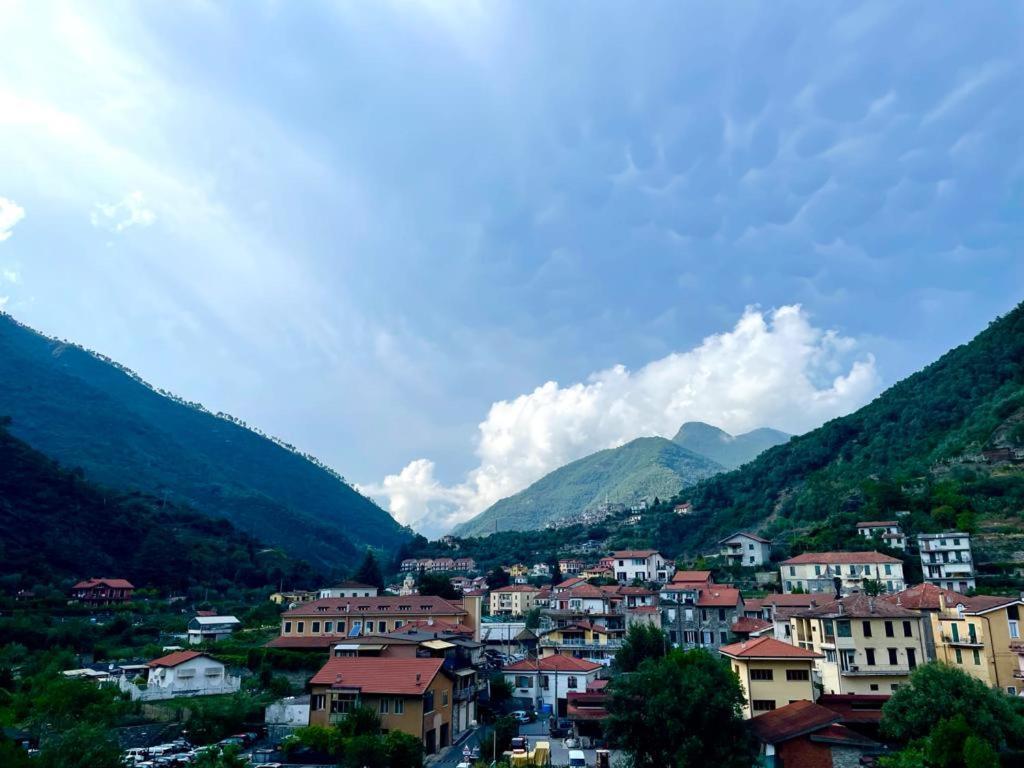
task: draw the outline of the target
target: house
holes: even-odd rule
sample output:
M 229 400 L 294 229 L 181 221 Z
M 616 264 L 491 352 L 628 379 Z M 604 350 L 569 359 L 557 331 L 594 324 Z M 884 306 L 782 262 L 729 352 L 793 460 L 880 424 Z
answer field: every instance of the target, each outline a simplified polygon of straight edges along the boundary
M 609 631 L 606 626 L 592 621 L 581 621 L 553 628 L 542 633 L 539 639 L 540 654 L 544 656 L 563 654 L 608 665 L 623 642 L 621 633 Z
M 529 573 L 530 577 L 541 578 L 551 577 L 551 569 L 549 565 L 545 563 L 535 563 L 530 569 Z
M 951 532 L 938 534 L 918 534 L 917 539 L 923 574 L 925 581 L 950 590 L 963 593 L 976 588 L 975 573 L 971 548 L 970 534 L 961 532 Z
M 90 605 L 106 605 L 131 602 L 134 587 L 128 580 L 116 578 L 91 578 L 75 584 L 71 590 L 71 598 Z
M 940 610 L 931 614 L 932 633 L 935 639 L 937 660 L 956 667 L 986 684 L 1016 696 L 1024 690 L 1024 680 L 1020 677 L 1018 654 L 1012 646 L 1021 642 L 1020 619 L 1021 607 L 1024 601 L 1016 597 L 982 596 L 967 597 L 942 595 L 940 599 Z
M 791 619 L 793 640 L 798 646 L 823 655 L 815 664 L 824 693 L 834 694 L 889 694 L 906 682 L 911 672 L 926 659 L 921 613 L 890 602 L 858 592 L 847 597 L 794 613 Z
M 597 674 L 603 668 L 600 664 L 566 655 L 552 655 L 536 659 L 528 659 L 503 667 L 502 671 L 513 692 L 513 697 L 529 700 L 538 711 L 546 705 L 561 717 L 567 715 L 568 693 L 573 692 L 586 692 L 588 684 L 597 678 Z
M 558 560 L 559 571 L 565 576 L 579 574 L 586 566 L 583 560 L 576 558 L 563 558 Z
M 856 523 L 857 535 L 868 539 L 878 538 L 887 546 L 895 549 L 906 550 L 907 546 L 906 536 L 902 531 L 898 521 L 864 521 Z
M 472 572 L 477 570 L 477 565 L 474 559 L 470 557 L 460 557 L 455 559 L 454 564 L 454 570 L 462 572 Z
M 309 725 L 310 707 L 310 695 L 284 697 L 267 705 L 264 710 L 264 721 L 267 728 L 268 736 L 273 742 L 278 742 L 298 729 Z
M 709 584 L 712 582 L 712 572 L 709 570 L 676 570 L 671 578 L 671 584 L 690 584 L 694 585 Z
M 669 578 L 667 564 L 665 559 L 657 550 L 625 550 L 611 553 L 614 562 L 613 569 L 617 580 L 621 583 L 628 583 L 636 581 L 665 583 Z
M 758 618 L 749 617 L 744 615 L 737 618 L 730 628 L 730 634 L 739 641 L 753 640 L 762 637 L 772 637 L 774 634 L 774 626 L 773 622 Z
M 739 590 L 708 582 L 682 581 L 668 584 L 662 588 L 659 597 L 662 624 L 674 646 L 689 649 L 698 647 L 713 650 L 731 642 L 731 628 L 743 613 L 743 600 Z
M 490 614 L 494 616 L 523 616 L 534 608 L 536 597 L 541 592 L 540 588 L 525 584 L 514 584 L 508 586 L 495 589 L 490 592 Z
M 132 700 L 151 701 L 187 697 L 236 693 L 240 688 L 240 678 L 229 675 L 223 663 L 202 652 L 190 651 L 175 651 L 147 663 L 148 675 L 144 686 L 138 685 L 126 675 L 119 679 L 119 686 L 122 691 L 128 693 Z
M 231 636 L 241 625 L 240 621 L 234 616 L 200 616 L 196 615 L 187 624 L 188 644 L 195 645 L 205 642 L 216 642 Z
M 752 719 L 749 723 L 750 731 L 759 745 L 759 765 L 769 768 L 797 767 L 802 768 L 831 768 L 835 766 L 862 766 L 862 757 L 883 751 L 880 744 L 842 724 L 841 714 L 808 700 L 799 700 Z
M 842 595 L 864 589 L 864 581 L 869 580 L 878 581 L 887 592 L 896 592 L 905 588 L 902 560 L 876 552 L 865 552 L 839 552 L 805 553 L 784 561 L 780 565 L 780 575 L 785 593 L 791 593 L 798 589 L 804 592 L 821 592 L 834 593 L 837 588 Z
M 768 637 L 762 637 L 723 646 L 718 650 L 722 656 L 729 660 L 731 667 L 738 677 L 744 696 L 744 714 L 746 718 L 756 717 L 799 700 L 813 701 L 816 696 L 813 677 L 815 661 L 822 658 L 822 654 Z
M 312 601 L 318 599 L 318 592 L 314 591 L 292 590 L 294 591 L 272 593 L 269 598 L 270 601 L 278 605 L 286 605 L 291 606 Z
M 572 691 L 567 694 L 567 717 L 572 724 L 575 738 L 604 739 L 603 723 L 608 717 L 607 705 L 608 695 L 606 687 L 609 681 L 605 679 L 596 679 L 588 683 L 586 692 Z
M 943 597 L 947 598 L 946 602 L 951 605 L 960 597 L 958 593 L 937 586 L 927 582 L 906 588 L 898 593 L 882 595 L 879 598 L 915 611 L 922 613 L 926 657 L 928 661 L 936 661 L 936 644 L 933 632 L 933 623 L 930 617 L 934 614 L 939 613 L 943 607 L 941 601 Z
M 378 588 L 374 586 L 348 580 L 333 586 L 320 589 L 318 595 L 318 599 L 337 598 L 374 597 L 378 596 Z
M 771 553 L 771 542 L 761 537 L 750 533 L 738 532 L 720 541 L 720 555 L 732 565 L 748 567 L 758 567 L 764 565 L 770 561 Z
M 791 642 L 791 631 L 790 618 L 795 612 L 815 606 L 822 599 L 822 595 L 805 594 L 773 594 L 763 598 L 744 600 L 744 616 L 771 622 L 773 626 L 773 635 L 776 639 L 786 642 Z
M 681 516 L 687 516 L 693 514 L 694 510 L 693 506 L 691 502 L 684 502 L 686 503 L 675 504 L 673 508 L 674 513 Z
M 611 567 L 604 565 L 599 564 L 588 566 L 581 571 L 579 575 L 584 579 L 605 579 L 614 580 L 615 576 L 614 571 Z
M 357 707 L 369 707 L 379 714 L 382 729 L 400 731 L 421 739 L 427 754 L 431 754 L 451 744 L 452 710 L 454 689 L 452 676 L 444 670 L 443 658 L 398 658 L 344 657 L 330 659 L 310 680 L 310 713 L 309 724 L 328 727 L 342 722 L 350 711 Z

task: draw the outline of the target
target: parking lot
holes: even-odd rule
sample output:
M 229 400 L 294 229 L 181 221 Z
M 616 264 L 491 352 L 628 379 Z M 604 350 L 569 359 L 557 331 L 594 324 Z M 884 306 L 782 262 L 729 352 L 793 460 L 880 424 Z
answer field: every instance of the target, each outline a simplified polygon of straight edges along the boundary
M 537 741 L 547 741 L 551 749 L 551 766 L 568 766 L 570 747 L 566 746 L 566 740 L 551 738 L 548 734 L 548 726 L 546 718 L 540 718 L 536 722 L 520 725 L 520 734 L 528 738 L 530 748 L 532 749 Z M 587 766 L 591 768 L 596 765 L 596 749 L 583 749 Z M 622 753 L 611 751 L 611 763 L 613 767 L 621 762 Z M 575 745 L 572 749 L 580 749 Z

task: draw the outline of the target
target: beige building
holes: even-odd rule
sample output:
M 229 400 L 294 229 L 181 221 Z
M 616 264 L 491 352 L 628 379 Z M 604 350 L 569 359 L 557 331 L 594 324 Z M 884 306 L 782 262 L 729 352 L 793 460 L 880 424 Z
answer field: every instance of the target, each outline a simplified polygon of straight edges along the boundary
M 1021 599 L 1011 597 L 989 596 L 969 597 L 958 595 L 954 598 L 944 594 L 940 599 L 940 611 L 931 614 L 932 632 L 935 642 L 937 660 L 956 667 L 989 685 L 1015 696 L 1021 694 L 1024 682 L 1021 678 L 1016 649 L 1021 637 L 1020 614 Z
M 859 593 L 795 613 L 790 617 L 792 641 L 800 647 L 823 655 L 816 663 L 816 669 L 824 694 L 890 694 L 906 681 L 912 671 L 926 661 L 924 637 L 921 614 L 896 604 Z
M 824 552 L 820 553 L 805 553 L 784 561 L 780 565 L 781 582 L 785 593 L 797 591 L 834 594 L 837 578 L 842 595 L 864 589 L 865 580 L 877 581 L 889 593 L 901 591 L 905 587 L 902 560 L 876 552 Z
M 525 584 L 516 584 L 492 590 L 490 594 L 490 615 L 523 616 L 535 607 L 537 596 L 540 592 L 540 588 Z
M 728 660 L 739 679 L 745 698 L 744 717 L 751 718 L 801 700 L 814 701 L 816 697 L 813 672 L 816 661 L 822 658 L 822 654 L 768 637 L 761 637 L 756 639 L 724 646 L 719 649 L 720 654 Z

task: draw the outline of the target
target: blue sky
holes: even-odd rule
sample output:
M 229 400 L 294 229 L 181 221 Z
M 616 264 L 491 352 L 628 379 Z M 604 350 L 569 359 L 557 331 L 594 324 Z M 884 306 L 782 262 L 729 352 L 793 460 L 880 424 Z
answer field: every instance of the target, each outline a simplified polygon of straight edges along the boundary
M 0 303 L 26 324 L 110 354 L 162 387 L 240 417 L 319 455 L 406 520 L 433 534 L 572 458 L 644 434 L 673 432 L 675 422 L 696 417 L 738 430 L 763 424 L 798 432 L 849 410 L 972 335 L 1023 297 L 1024 29 L 1019 6 L 970 4 L 409 2 L 396 3 L 101 3 L 0 2 Z

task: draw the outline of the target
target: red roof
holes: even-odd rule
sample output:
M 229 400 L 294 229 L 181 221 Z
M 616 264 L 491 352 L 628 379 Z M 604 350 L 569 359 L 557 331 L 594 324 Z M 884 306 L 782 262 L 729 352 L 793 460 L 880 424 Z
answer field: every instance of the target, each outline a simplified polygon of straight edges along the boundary
M 921 614 L 916 611 L 908 609 L 903 606 L 861 593 L 854 593 L 846 597 L 824 603 L 819 606 L 796 611 L 793 615 L 810 618 L 919 618 Z
M 968 596 L 958 595 L 955 599 L 947 597 L 946 602 L 947 607 L 953 607 L 959 604 L 964 604 L 965 612 L 974 614 L 987 612 L 999 608 L 1014 604 L 1020 604 L 1021 600 L 1017 597 L 982 595 Z
M 656 594 L 655 592 L 644 587 L 625 586 L 621 586 L 613 589 L 616 593 L 621 595 L 644 596 L 652 596 Z
M 459 623 L 455 623 L 439 620 L 430 621 L 421 619 L 407 622 L 401 627 L 388 634 L 398 634 L 406 632 L 410 629 L 416 629 L 432 631 L 440 633 L 467 635 L 473 635 L 473 629 L 465 624 Z
M 835 565 L 872 563 L 870 564 L 901 563 L 900 559 L 874 551 L 864 552 L 839 552 L 805 553 L 781 562 L 781 565 L 826 564 Z
M 810 659 L 823 658 L 821 654 L 769 637 L 762 637 L 724 646 L 718 650 L 723 655 L 735 658 L 772 658 Z
M 134 589 L 134 586 L 128 581 L 124 579 L 112 578 L 92 578 L 80 582 L 74 585 L 73 589 L 85 589 L 103 585 L 111 588 L 128 589 Z
M 567 716 L 572 720 L 600 721 L 608 717 L 606 705 L 607 699 L 607 694 L 603 692 L 568 692 L 567 697 Z
M 194 651 L 177 651 L 148 662 L 147 666 L 152 667 L 174 667 L 196 658 L 207 656 L 207 654 Z
M 549 671 L 558 672 L 588 672 L 600 669 L 602 665 L 566 655 L 557 654 L 536 660 L 528 659 L 503 667 L 503 671 L 531 671 L 536 672 L 538 669 L 543 672 Z
M 333 688 L 358 689 L 364 694 L 395 694 L 412 696 L 422 695 L 442 668 L 444 660 L 434 658 L 362 657 L 341 657 L 330 659 L 310 681 L 311 685 L 327 685 Z
M 351 598 L 326 598 L 305 603 L 285 612 L 283 616 L 316 616 L 320 615 L 331 617 L 340 614 L 372 615 L 401 613 L 405 615 L 429 614 L 450 615 L 460 615 L 466 613 L 463 608 L 436 596 L 427 596 L 413 595 L 404 596 L 355 597 Z
M 265 644 L 265 647 L 302 650 L 325 650 L 340 642 L 344 642 L 344 637 L 340 635 L 332 636 L 320 636 L 298 637 L 279 636 L 274 638 Z
M 492 593 L 513 593 L 524 592 L 537 593 L 541 591 L 539 587 L 523 584 L 517 584 L 498 588 L 492 590 Z
M 654 555 L 661 554 L 656 550 L 648 549 L 646 550 L 630 550 L 616 551 L 611 553 L 612 557 L 617 559 L 640 558 L 646 558 Z
M 740 531 L 733 534 L 719 541 L 719 543 L 723 543 L 738 536 L 742 536 L 764 544 L 769 544 L 770 541 L 754 534 Z
M 652 605 L 642 605 L 627 609 L 629 613 L 654 613 L 659 612 L 659 607 Z
M 766 630 L 773 627 L 772 622 L 757 618 L 743 616 L 737 619 L 731 627 L 731 631 L 738 634 L 748 634 Z
M 944 595 L 947 599 L 947 604 L 952 600 L 959 600 L 962 596 L 952 591 L 942 588 L 930 583 L 925 582 L 908 588 L 900 592 L 882 595 L 880 599 L 914 610 L 927 610 L 936 611 L 940 610 L 939 599 L 940 595 Z
M 554 589 L 568 589 L 578 584 L 587 583 L 586 580 L 580 577 L 571 577 L 555 585 Z
M 898 526 L 899 525 L 898 521 L 865 521 L 856 523 L 856 527 L 861 528 L 888 527 Z
M 882 707 L 892 697 L 887 694 L 821 694 L 818 699 L 818 703 L 839 714 L 843 723 L 879 724 L 882 717 Z
M 800 700 L 757 716 L 750 721 L 750 727 L 757 739 L 764 744 L 775 744 L 820 730 L 838 722 L 840 718 L 838 714 L 824 707 L 806 700 Z
M 680 582 L 708 582 L 711 578 L 712 572 L 708 570 L 691 570 L 687 571 L 676 571 L 673 575 L 671 580 L 673 583 Z
M 709 585 L 707 588 L 701 591 L 696 604 L 699 607 L 734 607 L 738 605 L 742 602 L 740 591 L 734 588 Z

